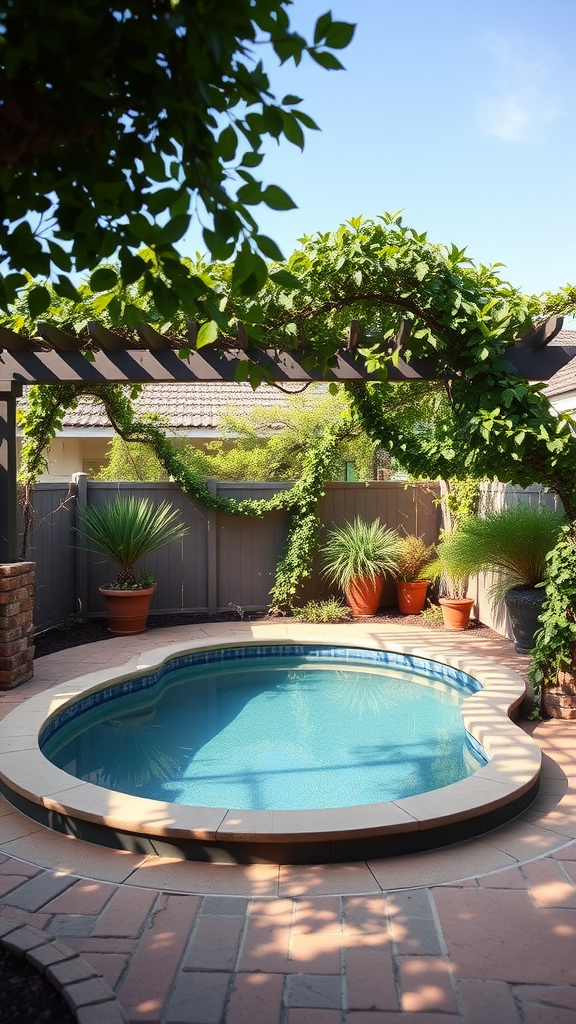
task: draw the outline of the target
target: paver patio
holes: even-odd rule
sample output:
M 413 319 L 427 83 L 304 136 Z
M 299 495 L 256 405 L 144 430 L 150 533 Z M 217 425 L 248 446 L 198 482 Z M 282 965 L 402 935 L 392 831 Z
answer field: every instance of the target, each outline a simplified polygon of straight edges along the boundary
M 482 838 L 438 851 L 352 864 L 304 866 L 198 864 L 108 850 L 52 833 L 0 801 L 0 935 L 24 952 L 62 988 L 82 1024 L 112 1024 L 123 1019 L 168 1024 L 450 1024 L 575 1024 L 576 1008 L 576 724 L 552 721 L 522 726 L 533 733 L 545 753 L 540 795 L 524 815 Z M 319 635 L 319 627 L 251 623 L 178 627 L 63 651 L 37 661 L 35 679 L 0 698 L 0 717 L 34 693 L 94 668 L 122 664 L 139 651 L 194 637 L 229 635 L 265 637 Z M 516 655 L 509 641 L 467 633 L 457 636 L 410 627 L 352 624 L 353 635 L 432 642 L 435 648 L 469 649 L 525 672 L 529 659 Z M 322 627 L 321 634 L 341 636 L 342 627 Z

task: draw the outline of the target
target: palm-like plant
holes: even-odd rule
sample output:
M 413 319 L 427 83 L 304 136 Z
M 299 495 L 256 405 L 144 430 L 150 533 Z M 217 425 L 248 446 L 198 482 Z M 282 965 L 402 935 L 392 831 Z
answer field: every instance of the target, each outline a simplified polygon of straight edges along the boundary
M 447 558 L 456 575 L 461 577 L 478 572 L 494 572 L 497 578 L 488 591 L 488 599 L 494 603 L 504 598 L 508 591 L 516 587 L 535 587 L 546 578 L 546 556 L 556 544 L 564 518 L 563 513 L 541 506 L 535 507 L 518 505 L 490 513 L 485 518 L 471 517 L 455 533 L 448 536 L 438 552 Z
M 185 535 L 189 529 L 185 524 L 177 521 L 179 512 L 167 501 L 156 507 L 150 499 L 123 498 L 119 497 L 102 505 L 92 505 L 78 511 L 79 531 L 93 546 L 87 543 L 88 549 L 103 552 L 119 565 L 120 570 L 110 589 L 128 590 L 152 586 L 154 582 L 148 573 L 136 573 L 133 563 L 146 555 Z
M 329 581 L 345 590 L 357 579 L 369 579 L 374 582 L 388 572 L 392 572 L 396 569 L 400 537 L 394 530 L 384 527 L 378 518 L 369 524 L 357 516 L 352 524 L 346 521 L 343 526 L 330 530 L 321 553 L 323 572 Z

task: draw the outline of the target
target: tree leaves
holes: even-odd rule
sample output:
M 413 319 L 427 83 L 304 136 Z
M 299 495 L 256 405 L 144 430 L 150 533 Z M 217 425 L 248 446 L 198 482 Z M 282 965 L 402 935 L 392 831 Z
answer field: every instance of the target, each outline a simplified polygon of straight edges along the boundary
M 262 195 L 262 199 L 269 208 L 276 210 L 286 210 L 295 209 L 296 205 L 288 194 L 278 186 L 274 185 L 270 185 L 264 191 Z
M 34 320 L 44 313 L 49 308 L 51 301 L 51 296 L 49 290 L 44 286 L 37 285 L 30 290 L 27 294 L 27 301 L 30 317 Z
M 103 267 L 96 270 L 90 277 L 90 286 L 93 292 L 99 292 L 107 291 L 115 287 L 119 281 L 116 273 L 111 267 Z
M 354 28 L 327 15 L 318 20 L 313 44 L 290 27 L 289 0 L 219 0 L 215 15 L 211 5 L 181 4 L 160 10 L 155 3 L 142 5 L 137 17 L 122 16 L 104 0 L 88 0 L 84 5 L 39 5 L 32 0 L 7 5 L 2 22 L 4 72 L 10 82 L 11 104 L 0 105 L 0 190 L 6 198 L 5 216 L 0 219 L 0 248 L 4 258 L 5 276 L 16 270 L 51 279 L 55 269 L 67 274 L 93 270 L 99 261 L 120 255 L 118 286 L 130 287 L 146 273 L 134 254 L 144 245 L 154 250 L 176 246 L 187 232 L 189 208 L 204 207 L 209 218 L 223 208 L 235 215 L 233 230 L 225 236 L 219 226 L 208 223 L 205 237 L 216 258 L 226 259 L 245 240 L 258 233 L 257 222 L 237 204 L 250 207 L 263 202 L 276 211 L 294 209 L 293 200 L 278 186 L 244 179 L 236 196 L 237 172 L 260 165 L 265 137 L 283 138 L 302 149 L 306 130 L 316 130 L 314 121 L 298 109 L 302 98 L 291 93 L 276 102 L 263 59 L 253 59 L 253 43 L 258 40 L 258 56 L 275 53 L 298 64 L 305 53 L 327 68 L 341 66 L 331 52 L 349 44 Z M 52 230 L 47 242 L 32 226 L 28 213 L 46 211 Z M 243 279 L 247 293 L 266 280 L 260 264 Z M 0 299 L 6 310 L 14 295 L 14 280 L 0 289 Z M 72 301 L 72 289 L 59 279 L 57 294 Z M 239 139 L 247 139 L 249 151 L 238 155 Z M 99 290 L 107 290 L 102 278 L 95 278 Z M 24 136 L 15 126 L 27 124 Z

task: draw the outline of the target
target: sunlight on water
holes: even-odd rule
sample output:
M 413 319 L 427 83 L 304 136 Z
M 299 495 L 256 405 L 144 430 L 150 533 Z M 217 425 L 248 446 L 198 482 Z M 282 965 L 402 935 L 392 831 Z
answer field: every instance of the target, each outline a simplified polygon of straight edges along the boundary
M 257 657 L 170 671 L 154 689 L 120 697 L 85 712 L 59 730 L 43 745 L 43 753 L 59 767 L 84 781 L 137 796 L 192 805 L 245 809 L 305 809 L 370 803 L 400 798 L 442 787 L 473 774 L 481 765 L 466 745 L 460 707 L 468 693 L 453 685 L 394 667 L 331 658 L 323 663 L 317 657 Z

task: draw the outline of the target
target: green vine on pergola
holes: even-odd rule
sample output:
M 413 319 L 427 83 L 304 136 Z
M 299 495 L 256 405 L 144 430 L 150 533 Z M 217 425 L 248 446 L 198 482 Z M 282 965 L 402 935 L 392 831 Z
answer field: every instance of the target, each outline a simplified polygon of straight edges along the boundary
M 303 476 L 293 488 L 265 501 L 235 501 L 212 495 L 204 481 L 192 475 L 158 425 L 135 419 L 129 398 L 120 388 L 56 386 L 31 388 L 36 392 L 24 421 L 23 473 L 29 484 L 40 470 L 41 454 L 65 412 L 81 392 L 94 395 L 104 402 L 112 423 L 123 438 L 149 443 L 168 473 L 186 491 L 213 507 L 233 514 L 260 515 L 271 509 L 290 509 L 292 516 L 288 539 L 272 593 L 273 606 L 284 609 L 290 607 L 299 582 L 308 575 L 317 532 L 316 506 L 341 431 L 365 429 L 373 440 L 392 452 L 413 475 L 445 478 L 459 476 L 495 477 L 524 487 L 538 481 L 561 497 L 570 526 L 562 542 L 573 549 L 576 536 L 576 441 L 570 416 L 553 413 L 539 386 L 518 379 L 506 361 L 506 347 L 553 311 L 559 313 L 574 311 L 574 288 L 568 287 L 543 301 L 524 295 L 500 277 L 496 267 L 475 266 L 461 249 L 433 244 L 392 214 L 374 221 L 352 220 L 333 233 L 311 237 L 283 265 L 279 265 L 257 297 L 245 297 L 236 289 L 227 266 L 220 264 L 203 272 L 215 319 L 200 334 L 204 340 L 234 332 L 237 319 L 242 320 L 251 346 L 295 351 L 323 371 L 332 364 L 352 318 L 371 326 L 360 343 L 370 368 L 381 372 L 382 384 L 347 384 L 352 419 L 331 429 L 308 455 Z M 385 382 L 387 366 L 393 357 L 387 343 L 405 320 L 412 330 L 404 358 L 433 357 L 445 389 L 451 414 L 427 432 L 403 431 L 388 400 L 393 393 Z M 550 578 L 547 586 L 548 606 L 534 657 L 536 671 L 549 682 L 554 668 L 570 665 L 575 638 L 573 594 Z M 106 306 L 98 296 L 102 317 L 112 329 L 137 299 L 125 291 L 112 296 Z M 555 630 L 553 650 L 548 619 L 564 599 L 566 629 Z M 266 377 L 256 358 L 241 365 L 254 384 Z M 190 302 L 189 317 L 206 317 L 206 296 Z M 164 331 L 179 329 L 179 323 L 165 324 L 150 305 L 146 315 Z M 71 307 L 59 311 L 60 326 L 66 326 L 72 318 Z M 137 296 L 139 316 L 147 297 Z M 94 296 L 85 300 L 93 308 Z

